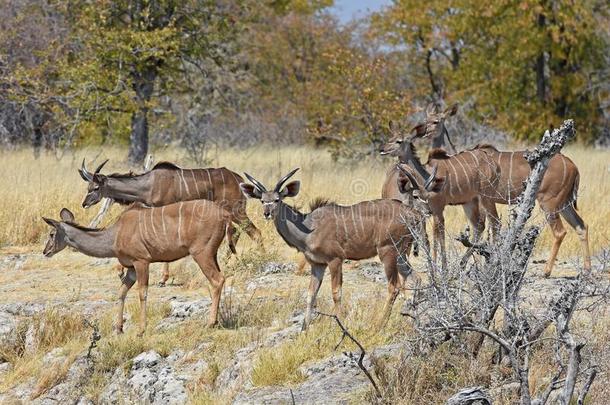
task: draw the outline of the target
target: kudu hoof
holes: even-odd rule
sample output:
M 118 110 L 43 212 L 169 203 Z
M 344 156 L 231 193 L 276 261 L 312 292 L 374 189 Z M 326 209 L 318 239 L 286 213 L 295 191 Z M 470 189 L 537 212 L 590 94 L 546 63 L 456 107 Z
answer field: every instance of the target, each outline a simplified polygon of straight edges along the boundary
M 162 281 L 161 280 L 158 284 L 158 287 L 164 287 L 166 286 L 166 282 Z

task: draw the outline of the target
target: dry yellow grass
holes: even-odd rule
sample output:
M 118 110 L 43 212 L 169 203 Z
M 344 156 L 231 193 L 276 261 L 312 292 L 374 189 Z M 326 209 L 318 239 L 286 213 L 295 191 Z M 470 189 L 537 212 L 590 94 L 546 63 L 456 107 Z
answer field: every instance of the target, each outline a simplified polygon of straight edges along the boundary
M 221 254 L 221 267 L 228 277 L 227 285 L 239 293 L 233 297 L 225 291 L 221 311 L 221 327 L 206 330 L 202 321 L 190 320 L 171 330 L 158 331 L 154 325 L 168 313 L 167 301 L 176 289 L 150 289 L 149 332 L 141 339 L 136 337 L 134 328 L 127 328 L 125 335 L 117 337 L 110 333 L 115 310 L 108 309 L 96 316 L 103 337 L 95 351 L 96 365 L 85 392 L 89 398 L 96 399 L 116 367 L 129 367 L 131 357 L 150 349 L 165 355 L 176 349 L 192 350 L 203 343 L 209 344 L 201 355 L 211 367 L 189 388 L 192 403 L 224 403 L 231 399 L 217 397 L 210 389 L 219 373 L 229 364 L 236 350 L 263 338 L 261 329 L 281 328 L 294 311 L 303 309 L 307 277 L 291 276 L 289 285 L 262 288 L 251 292 L 244 288 L 262 262 L 295 260 L 296 254 L 279 238 L 272 222 L 263 220 L 259 203 L 249 202 L 249 215 L 264 234 L 266 250 L 264 254 L 246 236 L 240 239 L 237 258 Z M 49 229 L 40 216 L 57 217 L 61 207 L 71 208 L 80 222 L 87 223 L 98 210 L 84 210 L 80 207 L 86 187 L 76 170 L 83 158 L 111 159 L 104 172 L 126 171 L 123 149 L 95 150 L 80 150 L 59 160 L 48 154 L 35 161 L 30 151 L 0 152 L 0 185 L 3 197 L 0 201 L 0 254 L 39 252 Z M 269 186 L 293 167 L 302 167 L 296 177 L 302 181 L 301 193 L 294 203 L 305 208 L 310 199 L 322 196 L 347 204 L 379 197 L 386 170 L 393 163 L 391 159 L 373 159 L 349 163 L 335 163 L 326 152 L 306 147 L 263 147 L 246 150 L 226 150 L 213 157 L 210 166 L 225 166 L 239 173 L 247 171 Z M 110 264 L 91 266 L 91 259 L 74 252 L 65 251 L 50 260 L 31 254 L 19 272 L 0 273 L 1 302 L 59 299 L 66 301 L 115 300 L 118 282 Z M 34 376 L 39 395 L 63 378 L 71 360 L 88 346 L 90 329 L 83 328 L 78 314 L 64 319 L 48 311 L 44 316 L 53 327 L 38 336 L 42 343 L 36 352 L 14 356 L 13 368 L 0 385 L 0 393 Z M 300 380 L 298 369 L 302 364 L 330 355 L 341 334 L 331 320 L 322 320 L 313 324 L 308 332 L 273 349 L 262 350 L 256 355 L 252 378 L 256 385 L 292 384 Z M 592 254 L 610 245 L 610 231 L 606 228 L 610 215 L 610 152 L 571 147 L 564 152 L 575 161 L 581 172 L 579 209 L 590 228 Z M 345 322 L 367 348 L 390 342 L 409 333 L 395 306 L 390 322 L 380 334 L 370 330 L 370 321 L 385 296 L 385 286 L 370 282 L 347 280 L 344 287 Z M 488 370 L 458 357 L 450 359 L 468 373 L 454 376 L 455 367 L 446 366 L 441 352 L 432 362 L 423 359 L 404 371 L 406 376 L 423 375 L 420 379 L 407 378 L 410 398 L 426 398 L 442 390 L 443 396 L 459 385 L 487 383 Z M 180 297 L 196 299 L 207 295 L 207 283 L 194 263 L 187 260 L 171 266 L 178 285 Z M 43 355 L 53 347 L 62 347 L 69 360 L 52 371 L 43 371 Z M 580 256 L 581 246 L 574 232 L 569 231 L 558 259 L 563 260 Z M 447 212 L 448 234 L 456 234 L 467 222 L 460 207 L 448 207 Z M 155 152 L 155 160 L 170 160 L 186 167 L 194 166 L 178 148 Z M 320 310 L 331 311 L 329 282 L 325 282 L 320 293 Z M 538 254 L 546 255 L 552 239 L 546 228 L 538 245 Z M 133 316 L 139 311 L 134 292 L 128 296 L 127 312 Z M 447 371 L 424 385 L 422 381 L 441 364 Z M 107 219 L 107 224 L 123 210 L 115 205 Z M 543 224 L 544 216 L 537 210 L 531 222 Z M 153 266 L 152 283 L 158 279 L 159 266 Z M 547 364 L 542 364 L 536 374 L 544 375 Z M 603 322 L 602 336 L 607 336 L 607 323 Z M 448 240 L 448 246 L 458 248 L 454 242 Z M 396 382 L 390 376 L 386 376 L 389 384 Z M 605 338 L 595 344 L 602 346 Z M 399 389 L 397 396 L 406 394 Z
M 129 170 L 124 163 L 125 151 L 114 148 L 81 150 L 68 153 L 61 159 L 49 154 L 35 160 L 30 150 L 0 152 L 0 187 L 3 197 L 0 201 L 0 246 L 31 245 L 39 249 L 48 227 L 39 217 L 44 216 L 57 217 L 61 207 L 71 208 L 80 222 L 86 223 L 96 214 L 96 208 L 84 211 L 80 206 L 87 187 L 76 171 L 83 158 L 100 160 L 110 158 L 105 173 Z M 271 147 L 267 145 L 245 150 L 226 149 L 211 156 L 210 166 L 225 166 L 239 173 L 248 172 L 267 184 L 271 184 L 292 168 L 300 166 L 301 170 L 296 176 L 302 183 L 301 192 L 294 203 L 305 207 L 312 198 L 323 196 L 346 205 L 368 199 L 379 198 L 386 170 L 394 161 L 389 158 L 337 163 L 325 151 L 306 147 Z M 563 152 L 574 160 L 580 171 L 579 209 L 590 230 L 590 241 L 593 254 L 610 244 L 610 231 L 606 226 L 610 217 L 610 152 L 573 146 Z M 277 244 L 281 254 L 293 254 L 275 236 L 273 225 L 262 219 L 259 204 L 251 202 L 248 207 L 249 215 L 262 230 L 268 245 Z M 448 207 L 446 211 L 448 234 L 455 234 L 465 227 L 466 219 L 460 207 Z M 193 166 L 181 149 L 165 149 L 154 153 L 155 161 L 169 160 L 189 168 Z M 577 235 L 569 230 L 559 255 L 560 260 L 580 254 L 581 248 Z M 538 250 L 549 250 L 553 237 L 546 227 L 538 244 Z M 536 209 L 532 222 L 544 224 L 544 215 Z M 109 218 L 120 213 L 122 207 L 115 206 Z M 505 219 L 507 215 L 506 207 L 499 207 Z

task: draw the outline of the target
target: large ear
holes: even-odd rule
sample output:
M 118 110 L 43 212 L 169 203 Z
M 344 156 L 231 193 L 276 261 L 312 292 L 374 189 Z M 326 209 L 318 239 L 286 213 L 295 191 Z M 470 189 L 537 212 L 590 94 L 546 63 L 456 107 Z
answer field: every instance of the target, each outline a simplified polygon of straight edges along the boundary
M 63 222 L 70 222 L 74 223 L 75 222 L 75 218 L 72 212 L 66 208 L 62 208 L 62 209 L 60 212 L 60 218 L 61 218 Z
M 49 225 L 55 228 L 57 228 L 59 226 L 59 222 L 55 221 L 55 220 L 44 217 L 41 218 Z
M 260 199 L 262 196 L 261 192 L 254 186 L 250 184 L 246 183 L 240 183 L 239 186 L 242 192 L 247 198 Z
M 412 128 L 411 132 L 415 132 L 414 136 L 415 138 L 420 137 L 422 137 L 426 135 L 426 123 L 422 123 Z
M 280 194 L 282 198 L 289 197 L 295 197 L 298 193 L 300 189 L 300 181 L 296 180 L 298 181 L 293 181 L 287 184 L 280 193 Z
M 394 133 L 398 131 L 398 127 L 396 123 L 392 120 L 391 119 L 388 123 L 388 127 L 391 133 Z

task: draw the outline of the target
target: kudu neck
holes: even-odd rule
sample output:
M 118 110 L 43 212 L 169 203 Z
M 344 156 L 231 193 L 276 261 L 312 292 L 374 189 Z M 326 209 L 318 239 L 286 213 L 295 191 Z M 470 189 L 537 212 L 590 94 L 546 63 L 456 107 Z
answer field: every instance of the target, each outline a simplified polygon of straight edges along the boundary
M 107 181 L 102 190 L 104 195 L 104 197 L 111 198 L 118 201 L 147 203 L 152 189 L 153 176 L 145 173 L 144 175 L 132 177 L 107 177 Z
M 401 149 L 401 154 L 399 157 L 399 162 L 412 166 L 423 179 L 426 180 L 431 176 L 421 162 L 418 156 L 416 155 L 414 147 L 411 142 L 405 142 Z
M 274 220 L 275 225 L 277 230 L 280 235 L 289 246 L 293 247 L 302 252 L 306 251 L 306 241 L 307 235 L 312 232 L 305 224 L 306 215 L 293 208 L 281 201 L 280 200 L 277 214 Z
M 64 229 L 66 233 L 67 240 L 67 244 L 80 252 L 89 256 L 103 258 L 112 257 L 116 257 L 114 249 L 114 244 L 116 232 L 114 225 L 108 228 L 99 230 L 88 230 L 79 228 L 69 224 L 65 224 Z

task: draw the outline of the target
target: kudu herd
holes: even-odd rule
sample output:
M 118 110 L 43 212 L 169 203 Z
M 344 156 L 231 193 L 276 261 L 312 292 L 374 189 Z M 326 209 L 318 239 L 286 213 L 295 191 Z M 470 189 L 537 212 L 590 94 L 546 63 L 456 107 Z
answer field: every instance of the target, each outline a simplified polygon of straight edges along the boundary
M 169 162 L 161 162 L 157 164 L 148 172 L 138 175 L 132 173 L 104 175 L 99 172 L 108 161 L 103 161 L 93 173 L 88 171 L 83 160 L 79 173 L 83 180 L 88 181 L 88 191 L 82 204 L 85 209 L 98 203 L 104 198 L 110 198 L 121 204 L 130 204 L 136 202 L 155 207 L 167 205 L 176 202 L 202 199 L 216 202 L 230 213 L 232 221 L 241 226 L 252 239 L 260 243 L 262 242 L 260 231 L 253 224 L 246 214 L 246 199 L 240 190 L 239 185 L 243 180 L 238 174 L 225 168 L 193 169 L 183 169 Z M 162 278 L 160 285 L 164 286 L 169 277 L 169 267 L 165 264 Z
M 434 214 L 440 201 L 456 198 L 456 188 L 458 201 L 461 197 L 466 201 L 471 194 L 463 186 L 450 188 L 438 187 L 439 182 L 450 184 L 454 181 L 456 185 L 461 182 L 472 183 L 473 177 L 480 186 L 478 197 L 479 207 L 462 203 L 469 220 L 477 222 L 480 226 L 475 228 L 475 237 L 484 227 L 485 215 L 489 220 L 493 238 L 501 225 L 495 204 L 513 204 L 517 202 L 517 197 L 523 192 L 525 182 L 530 172 L 530 167 L 523 155 L 525 151 L 500 151 L 490 144 L 480 144 L 468 150 L 451 155 L 438 148 L 430 150 L 428 163 L 423 167 L 414 151 L 413 141 L 418 138 L 431 138 L 434 144 L 439 144 L 444 136 L 450 139 L 445 123 L 447 117 L 456 113 L 457 105 L 443 112 L 439 112 L 428 108 L 426 112 L 426 120 L 413 128 L 412 134 L 396 133 L 382 148 L 381 153 L 397 156 L 400 162 L 396 170 L 403 174 L 398 175 L 397 186 L 398 192 L 413 194 L 413 190 L 417 190 L 417 196 L 426 201 Z M 537 199 L 546 216 L 555 240 L 543 274 L 547 277 L 551 274 L 558 251 L 566 233 L 560 215 L 577 231 L 583 247 L 583 268 L 590 271 L 591 264 L 588 240 L 588 228 L 576 210 L 579 181 L 579 172 L 575 164 L 563 154 L 557 154 L 550 161 L 537 195 Z M 469 154 L 473 159 L 463 159 Z M 441 247 L 444 242 L 441 232 Z M 435 172 L 429 173 L 433 167 Z
M 88 192 L 82 204 L 86 209 L 106 197 L 129 206 L 114 223 L 107 228 L 93 229 L 78 225 L 72 213 L 64 208 L 60 213 L 60 221 L 43 218 L 52 228 L 44 252 L 49 257 L 69 246 L 87 255 L 98 257 L 115 257 L 127 270 L 122 273 L 116 330 L 122 333 L 124 303 L 127 292 L 137 281 L 141 308 L 138 333 L 143 334 L 146 326 L 146 304 L 150 263 L 167 263 L 191 255 L 212 285 L 212 304 L 207 324 L 216 325 L 224 280 L 217 262 L 217 251 L 223 239 L 227 239 L 230 250 L 234 253 L 237 234 L 234 225 L 239 225 L 256 242 L 261 243 L 261 234 L 246 215 L 246 198 L 261 200 L 264 218 L 273 221 L 277 232 L 287 245 L 302 253 L 311 267 L 311 276 L 307 298 L 303 329 L 312 321 L 316 300 L 327 266 L 330 273 L 335 314 L 341 313 L 342 265 L 345 260 L 360 260 L 378 256 L 383 265 L 388 283 L 388 296 L 379 320 L 380 327 L 387 320 L 399 291 L 413 271 L 408 259 L 411 249 L 419 242 L 428 250 L 425 222 L 430 213 L 433 218 L 433 261 L 441 260 L 441 268 L 447 268 L 444 210 L 447 205 L 461 205 L 474 231 L 475 241 L 482 236 L 487 216 L 494 240 L 501 225 L 495 204 L 512 204 L 521 193 L 530 170 L 523 151 L 502 152 L 490 145 L 480 145 L 461 151 L 456 151 L 445 125 L 446 118 L 458 111 L 456 106 L 443 112 L 427 108 L 425 121 L 406 133 L 390 124 L 391 139 L 381 146 L 380 154 L 396 157 L 399 161 L 387 172 L 380 199 L 344 206 L 322 199 L 314 200 L 307 214 L 283 202 L 286 198 L 295 197 L 300 189 L 300 181 L 287 182 L 299 169 L 293 170 L 278 181 L 272 191 L 246 172 L 247 184 L 239 174 L 225 168 L 185 169 L 164 161 L 142 174 L 100 174 L 106 160 L 92 173 L 82 164 L 79 173 L 88 184 Z M 559 153 L 550 162 L 537 197 L 551 227 L 555 240 L 543 274 L 549 276 L 565 233 L 560 217 L 564 218 L 579 234 L 584 248 L 584 269 L 590 269 L 587 227 L 575 209 L 579 182 L 579 171 L 571 160 Z M 427 162 L 422 164 L 413 145 L 418 138 L 433 139 Z M 455 152 L 450 154 L 439 146 L 446 138 Z M 167 280 L 168 272 L 165 266 L 163 283 Z

